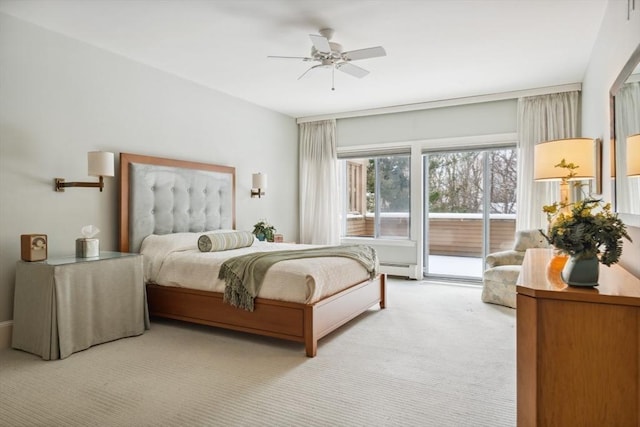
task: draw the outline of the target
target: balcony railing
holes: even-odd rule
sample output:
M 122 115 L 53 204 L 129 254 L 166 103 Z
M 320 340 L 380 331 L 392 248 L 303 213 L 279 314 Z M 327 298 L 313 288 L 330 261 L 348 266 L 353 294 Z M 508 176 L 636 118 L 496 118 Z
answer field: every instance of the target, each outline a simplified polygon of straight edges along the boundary
M 429 216 L 429 226 L 427 238 L 429 243 L 429 254 L 434 255 L 477 257 L 482 257 L 482 214 L 432 213 Z M 514 240 L 515 226 L 515 214 L 490 214 L 490 252 L 495 252 L 512 248 Z M 409 215 L 405 213 L 385 213 L 380 216 L 381 236 L 407 236 L 409 227 Z M 347 236 L 374 237 L 374 215 L 349 215 L 347 221 Z

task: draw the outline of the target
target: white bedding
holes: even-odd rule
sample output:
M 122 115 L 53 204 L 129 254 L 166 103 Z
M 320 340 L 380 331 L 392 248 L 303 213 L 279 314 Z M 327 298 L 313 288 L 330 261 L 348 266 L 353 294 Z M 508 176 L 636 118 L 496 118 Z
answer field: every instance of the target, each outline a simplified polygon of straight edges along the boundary
M 203 233 L 178 233 L 167 235 L 150 235 L 145 238 L 141 247 L 141 253 L 144 257 L 145 281 L 160 285 L 182 287 L 223 293 L 225 285 L 223 280 L 218 279 L 218 274 L 221 264 L 228 258 L 254 252 L 274 250 L 303 249 L 313 247 L 312 245 L 303 245 L 255 241 L 253 245 L 248 247 L 218 252 L 200 252 L 197 247 L 197 239 Z M 369 278 L 367 270 L 355 260 L 341 257 L 322 257 L 283 261 L 275 264 L 267 273 L 258 297 L 277 300 L 302 303 L 312 303 Z

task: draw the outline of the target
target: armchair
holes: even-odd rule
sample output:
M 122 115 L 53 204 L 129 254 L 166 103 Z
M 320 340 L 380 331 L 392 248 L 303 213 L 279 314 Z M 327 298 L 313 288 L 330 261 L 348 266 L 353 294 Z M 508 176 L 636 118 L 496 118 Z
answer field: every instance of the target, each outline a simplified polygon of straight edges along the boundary
M 516 308 L 516 292 L 515 285 L 518 278 L 526 249 L 533 248 L 545 248 L 549 247 L 548 242 L 538 229 L 533 230 L 524 230 L 516 232 L 516 237 L 513 249 L 494 253 L 487 256 L 486 259 L 487 268 L 483 274 L 483 281 L 482 302 L 495 304 Z

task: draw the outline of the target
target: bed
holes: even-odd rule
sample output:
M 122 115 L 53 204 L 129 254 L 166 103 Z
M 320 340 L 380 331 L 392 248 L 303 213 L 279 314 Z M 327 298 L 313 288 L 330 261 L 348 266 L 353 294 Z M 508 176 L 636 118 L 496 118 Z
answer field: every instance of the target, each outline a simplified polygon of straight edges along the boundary
M 185 235 L 235 229 L 235 168 L 210 164 L 125 153 L 120 153 L 120 228 L 119 239 L 121 252 L 139 252 L 147 236 L 167 236 L 171 239 Z M 284 300 L 271 291 L 274 297 L 263 297 L 261 292 L 255 300 L 252 312 L 224 303 L 223 292 L 215 286 L 209 289 L 184 287 L 184 284 L 147 282 L 146 288 L 150 315 L 223 328 L 303 343 L 307 357 L 316 357 L 318 340 L 378 304 L 381 309 L 385 308 L 385 276 L 380 274 L 372 278 L 359 279 L 355 282 L 333 283 L 319 295 L 290 301 Z M 265 278 L 265 289 L 272 289 Z M 276 273 L 273 286 L 278 286 Z M 287 276 L 279 276 L 285 282 Z M 287 261 L 278 264 L 294 263 Z

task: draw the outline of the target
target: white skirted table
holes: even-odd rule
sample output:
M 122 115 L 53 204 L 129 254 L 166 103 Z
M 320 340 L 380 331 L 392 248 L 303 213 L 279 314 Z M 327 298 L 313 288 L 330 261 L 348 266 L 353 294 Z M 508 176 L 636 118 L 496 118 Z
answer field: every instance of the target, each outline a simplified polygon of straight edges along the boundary
M 143 274 L 143 260 L 140 254 L 113 252 L 101 252 L 98 257 L 86 258 L 55 258 L 40 262 L 17 262 L 14 304 L 14 315 L 12 347 L 38 355 L 46 360 L 63 359 L 75 352 L 84 350 L 94 345 L 126 337 L 141 335 L 149 326 L 149 320 Z

